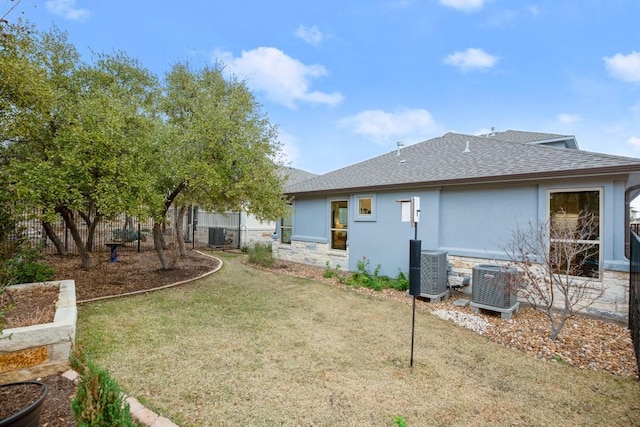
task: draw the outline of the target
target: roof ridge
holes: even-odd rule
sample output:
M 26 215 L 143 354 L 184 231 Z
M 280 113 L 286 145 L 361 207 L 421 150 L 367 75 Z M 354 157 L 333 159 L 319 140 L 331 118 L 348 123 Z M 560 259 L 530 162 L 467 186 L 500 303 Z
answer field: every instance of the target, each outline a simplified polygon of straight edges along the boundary
M 285 190 L 290 193 L 336 192 L 341 191 L 369 191 L 373 188 L 393 188 L 398 186 L 435 185 L 462 183 L 531 179 L 538 177 L 582 176 L 629 172 L 635 170 L 640 171 L 640 159 L 636 158 L 592 152 L 578 149 L 548 146 L 452 132 L 401 148 L 400 158 L 395 150 L 346 166 L 297 184 L 286 186 Z

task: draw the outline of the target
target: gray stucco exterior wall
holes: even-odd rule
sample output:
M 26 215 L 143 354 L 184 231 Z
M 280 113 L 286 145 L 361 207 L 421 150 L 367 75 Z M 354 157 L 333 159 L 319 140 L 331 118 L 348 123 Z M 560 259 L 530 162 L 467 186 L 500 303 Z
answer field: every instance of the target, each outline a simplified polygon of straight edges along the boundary
M 621 271 L 628 270 L 628 262 L 624 255 L 625 228 L 624 219 L 624 200 L 625 182 L 614 179 L 607 181 L 567 179 L 530 183 L 526 185 L 476 186 L 468 188 L 426 189 L 417 191 L 360 193 L 339 196 L 299 199 L 294 201 L 292 241 L 329 244 L 330 236 L 328 219 L 330 215 L 330 201 L 335 200 L 349 200 L 348 245 L 348 269 L 355 272 L 359 259 L 368 258 L 371 269 L 380 264 L 380 273 L 394 277 L 401 271 L 408 272 L 408 241 L 414 238 L 415 230 L 409 223 L 401 221 L 401 200 L 407 200 L 415 196 L 420 197 L 421 217 L 418 227 L 417 238 L 422 241 L 422 249 L 445 251 L 452 255 L 485 259 L 506 260 L 504 249 L 516 228 L 526 226 L 530 223 L 545 223 L 548 219 L 548 200 L 550 191 L 565 189 L 597 189 L 602 191 L 601 209 L 602 219 L 602 249 L 605 268 Z M 357 197 L 374 197 L 374 220 L 359 219 L 356 211 Z

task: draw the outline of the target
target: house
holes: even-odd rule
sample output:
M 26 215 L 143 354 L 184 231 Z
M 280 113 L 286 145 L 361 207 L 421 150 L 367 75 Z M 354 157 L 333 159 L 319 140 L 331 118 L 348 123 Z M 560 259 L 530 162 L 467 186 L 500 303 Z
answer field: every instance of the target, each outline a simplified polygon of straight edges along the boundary
M 277 224 L 273 221 L 261 222 L 253 215 L 244 211 L 238 212 L 227 212 L 219 213 L 200 210 L 194 214 L 190 213 L 187 219 L 186 230 L 192 230 L 192 217 L 197 220 L 196 235 L 196 241 L 206 241 L 209 246 L 240 248 L 254 245 L 258 242 L 271 243 L 273 234 Z M 286 183 L 290 185 L 312 178 L 318 175 L 303 170 L 289 167 L 282 167 L 281 172 L 286 178 Z
M 628 279 L 629 263 L 627 255 L 629 232 L 630 201 L 640 193 L 640 159 L 581 151 L 574 136 L 509 130 L 480 136 L 451 133 L 416 144 L 307 180 L 288 185 L 284 191 L 293 198 L 292 217 L 284 219 L 275 238 L 274 255 L 281 259 L 321 266 L 340 266 L 343 270 L 356 271 L 358 261 L 366 257 L 372 269 L 379 265 L 381 274 L 393 277 L 409 270 L 409 240 L 416 238 L 422 241 L 422 250 L 444 251 L 456 270 L 469 274 L 474 265 L 507 261 L 505 248 L 515 229 L 530 224 L 543 224 L 560 212 L 575 216 L 585 210 L 598 218 L 598 231 L 593 238 L 594 251 L 590 255 L 598 280 L 607 286 L 606 294 L 590 309 L 595 312 L 625 317 L 628 312 Z M 401 220 L 401 200 L 420 197 L 420 219 L 417 230 Z

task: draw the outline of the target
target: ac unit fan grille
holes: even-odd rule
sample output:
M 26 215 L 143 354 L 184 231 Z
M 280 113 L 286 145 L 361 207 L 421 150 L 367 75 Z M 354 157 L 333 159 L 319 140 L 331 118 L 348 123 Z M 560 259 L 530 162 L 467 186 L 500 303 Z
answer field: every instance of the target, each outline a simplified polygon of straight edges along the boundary
M 514 286 L 514 282 L 519 272 L 514 268 L 508 268 L 491 265 L 480 265 L 473 267 L 472 278 L 472 302 L 479 304 L 500 308 L 509 308 L 517 303 L 517 295 Z
M 447 291 L 447 252 L 433 251 L 421 251 L 420 270 L 420 293 L 428 295 L 438 295 Z

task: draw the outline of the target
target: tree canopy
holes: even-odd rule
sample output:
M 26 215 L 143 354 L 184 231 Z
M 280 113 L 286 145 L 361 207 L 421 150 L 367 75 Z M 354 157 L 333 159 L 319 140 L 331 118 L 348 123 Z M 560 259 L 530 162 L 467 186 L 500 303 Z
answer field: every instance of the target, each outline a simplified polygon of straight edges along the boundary
M 196 204 L 210 210 L 247 210 L 261 219 L 275 219 L 283 214 L 285 207 L 277 159 L 280 151 L 275 127 L 271 125 L 244 83 L 233 78 L 225 78 L 221 65 L 195 70 L 182 63 L 173 66 L 162 82 L 137 61 L 123 53 L 94 54 L 90 62 L 83 61 L 64 33 L 55 29 L 42 34 L 26 24 L 3 24 L 1 29 L 5 35 L 0 41 L 0 132 L 3 179 L 9 183 L 5 189 L 24 208 L 38 208 L 45 223 L 60 214 L 69 227 L 87 268 L 92 241 L 91 232 L 102 218 L 122 213 L 133 215 L 149 214 L 159 224 L 163 223 L 169 207 Z M 81 216 L 90 232 L 85 241 L 75 229 L 75 214 Z M 168 268 L 158 241 L 156 245 L 163 267 Z M 154 228 L 154 235 L 162 230 Z

